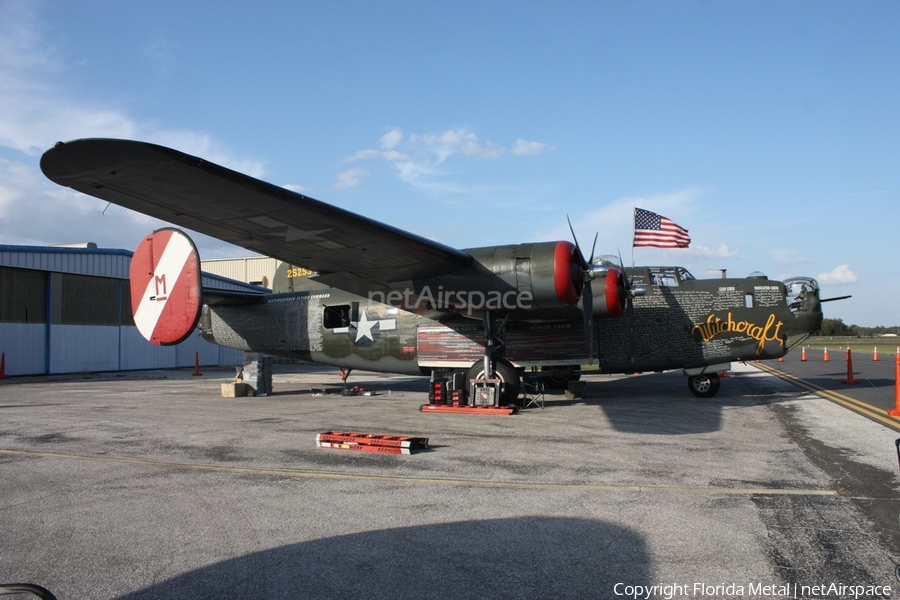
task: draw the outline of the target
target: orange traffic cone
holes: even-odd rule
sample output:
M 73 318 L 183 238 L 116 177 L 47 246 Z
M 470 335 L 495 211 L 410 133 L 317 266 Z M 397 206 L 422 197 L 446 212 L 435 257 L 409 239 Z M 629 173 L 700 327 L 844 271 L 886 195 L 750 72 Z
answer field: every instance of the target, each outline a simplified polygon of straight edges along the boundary
M 805 362 L 807 359 L 806 347 L 802 347 L 801 352 L 801 361 Z
M 6 376 L 5 371 L 5 351 L 4 353 L 0 353 L 0 379 L 8 379 L 8 376 Z
M 194 372 L 191 374 L 194 376 L 201 376 L 202 374 L 199 369 L 199 353 L 195 351 L 195 365 Z
M 848 372 L 847 379 L 843 380 L 842 383 L 847 384 L 859 384 L 860 380 L 855 379 L 853 376 L 853 372 L 851 352 L 850 348 L 848 347 L 846 355 L 847 366 Z
M 873 352 L 873 356 L 872 360 L 875 361 L 879 361 L 879 359 L 877 347 L 874 347 Z
M 827 348 L 827 346 L 824 350 L 823 361 L 827 362 L 828 361 L 830 360 Z
M 900 347 L 898 347 L 898 351 L 895 360 L 895 407 L 887 411 L 887 415 L 894 417 L 900 417 Z

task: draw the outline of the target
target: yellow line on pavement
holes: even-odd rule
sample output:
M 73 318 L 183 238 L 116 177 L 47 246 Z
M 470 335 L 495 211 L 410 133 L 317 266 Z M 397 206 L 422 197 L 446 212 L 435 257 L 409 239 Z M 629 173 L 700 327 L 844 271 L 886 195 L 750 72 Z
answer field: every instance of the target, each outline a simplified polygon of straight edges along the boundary
M 823 398 L 843 406 L 859 414 L 866 416 L 891 428 L 900 431 L 900 419 L 888 416 L 886 410 L 848 396 L 833 390 L 829 390 L 791 374 L 782 371 L 762 363 L 751 363 L 756 367 L 817 395 Z
M 752 487 L 734 488 L 706 486 L 671 486 L 562 483 L 515 481 L 492 481 L 468 479 L 389 476 L 373 474 L 328 472 L 292 469 L 280 469 L 173 462 L 102 456 L 96 456 L 4 449 L 0 449 L 0 455 L 89 462 L 186 471 L 295 478 L 364 481 L 405 484 L 483 488 L 560 491 L 623 492 L 717 495 L 782 495 L 805 496 L 837 496 L 841 493 L 835 490 Z

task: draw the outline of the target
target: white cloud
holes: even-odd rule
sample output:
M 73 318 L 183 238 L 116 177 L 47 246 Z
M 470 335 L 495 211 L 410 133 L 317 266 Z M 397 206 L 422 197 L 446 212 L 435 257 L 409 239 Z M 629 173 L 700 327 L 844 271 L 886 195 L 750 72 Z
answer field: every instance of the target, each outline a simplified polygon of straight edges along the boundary
M 334 189 L 344 189 L 357 187 L 359 185 L 362 178 L 370 174 L 366 169 L 360 168 L 353 168 L 339 173 L 337 182 L 333 186 Z
M 229 151 L 225 145 L 206 133 L 183 129 L 173 130 L 163 130 L 138 127 L 137 132 L 137 138 L 146 141 L 177 149 L 183 152 L 200 157 L 208 161 L 256 178 L 263 178 L 266 172 L 264 163 L 260 161 L 238 157 Z
M 490 141 L 482 142 L 477 135 L 462 129 L 444 131 L 442 134 L 411 134 L 407 139 L 407 143 L 416 153 L 429 155 L 435 158 L 438 164 L 456 155 L 462 155 L 473 158 L 484 159 L 494 159 L 502 157 L 506 151 L 502 146 Z
M 294 184 L 284 184 L 282 187 L 288 190 L 296 193 L 306 195 L 311 191 L 305 186 Z
M 85 136 L 86 132 L 93 136 L 127 137 L 134 134 L 134 126 L 119 111 L 105 107 L 89 107 L 73 102 L 51 84 L 49 79 L 66 67 L 55 53 L 53 45 L 43 36 L 42 27 L 34 12 L 35 3 L 10 1 L 0 4 L 0 78 L 3 82 L 3 92 L 0 96 L 0 145 L 31 155 L 36 155 L 52 146 L 53 142 Z
M 0 159 L 0 240 L 6 244 L 40 245 L 92 241 L 106 247 L 128 248 L 136 244 L 142 235 L 159 226 L 156 221 L 142 215 L 116 207 L 111 207 L 104 213 L 108 203 L 53 184 L 29 164 Z
M 858 279 L 857 275 L 852 270 L 848 264 L 843 264 L 828 272 L 818 274 L 816 278 L 820 283 L 835 285 L 840 285 L 857 283 Z
M 672 192 L 666 192 L 643 196 L 628 196 L 606 203 L 598 200 L 599 208 L 589 212 L 568 214 L 585 256 L 590 253 L 593 236 L 597 234 L 595 256 L 621 254 L 628 265 L 632 253 L 634 214 L 634 207 L 643 208 L 661 214 L 686 227 L 689 223 L 687 217 L 693 213 L 695 203 L 701 194 L 700 190 L 691 188 Z M 697 255 L 702 258 L 723 258 L 737 256 L 737 252 L 723 244 L 715 248 L 694 247 L 687 249 L 672 249 L 638 248 L 636 258 L 638 265 L 665 259 L 668 264 L 680 264 L 685 257 Z M 537 221 L 534 239 L 571 240 L 572 235 L 564 218 L 549 224 L 544 219 Z
M 721 244 L 716 247 L 711 247 L 695 245 L 690 246 L 688 250 L 692 257 L 699 258 L 721 259 L 732 258 L 740 258 L 740 252 L 736 250 L 731 250 L 727 244 Z
M 33 12 L 35 3 L 11 1 L 0 4 L 0 81 L 4 82 L 0 102 L 0 145 L 35 157 L 57 142 L 87 137 L 106 137 L 144 140 L 172 147 L 256 177 L 264 174 L 264 165 L 259 161 L 237 158 L 206 133 L 182 129 L 162 129 L 137 121 L 121 108 L 97 105 L 74 96 L 54 83 L 54 75 L 70 67 L 43 35 L 41 25 Z
M 448 130 L 438 134 L 405 134 L 398 128 L 392 128 L 380 138 L 377 147 L 357 151 L 348 158 L 348 162 L 367 160 L 383 160 L 391 165 L 400 179 L 413 186 L 431 191 L 456 192 L 464 190 L 464 186 L 446 180 L 450 169 L 449 164 L 459 159 L 496 160 L 509 156 L 535 155 L 550 150 L 550 145 L 518 138 L 510 148 L 488 140 L 481 140 L 477 134 L 461 128 Z
M 264 174 L 264 163 L 236 156 L 208 134 L 184 129 L 161 129 L 141 122 L 119 107 L 99 105 L 76 96 L 58 84 L 57 75 L 71 66 L 46 36 L 36 12 L 39 8 L 38 3 L 11 0 L 0 3 L 0 80 L 4 84 L 0 96 L 0 147 L 12 150 L 6 156 L 25 155 L 29 160 L 0 159 L 0 243 L 38 245 L 79 241 L 93 241 L 104 247 L 130 248 L 148 231 L 162 225 L 159 221 L 52 184 L 39 171 L 36 157 L 56 142 L 87 137 L 110 137 L 143 140 L 169 146 L 256 177 Z M 246 252 L 204 236 L 196 236 L 195 240 L 204 255 L 231 254 Z
M 535 155 L 542 154 L 550 150 L 551 146 L 547 144 L 539 142 L 525 140 L 521 138 L 518 138 L 513 145 L 512 150 L 513 155 L 519 156 L 526 155 Z
M 644 196 L 628 196 L 603 204 L 600 208 L 586 213 L 569 215 L 576 230 L 599 231 L 601 240 L 605 237 L 619 241 L 624 240 L 628 243 L 621 247 L 630 247 L 634 220 L 634 208 L 643 208 L 663 215 L 688 229 L 685 217 L 693 211 L 693 203 L 699 198 L 701 191 L 692 188 L 677 191 L 660 193 Z M 559 239 L 570 237 L 566 225 L 557 228 L 557 234 L 563 236 Z
M 391 150 L 384 150 L 368 149 L 355 152 L 348 160 L 348 162 L 352 162 L 360 160 L 378 159 L 382 159 L 390 162 L 394 162 L 408 160 L 412 160 L 412 157 L 407 154 Z
M 393 128 L 381 137 L 379 146 L 384 149 L 389 150 L 397 147 L 397 145 L 403 140 L 403 134 L 401 130 L 397 128 Z

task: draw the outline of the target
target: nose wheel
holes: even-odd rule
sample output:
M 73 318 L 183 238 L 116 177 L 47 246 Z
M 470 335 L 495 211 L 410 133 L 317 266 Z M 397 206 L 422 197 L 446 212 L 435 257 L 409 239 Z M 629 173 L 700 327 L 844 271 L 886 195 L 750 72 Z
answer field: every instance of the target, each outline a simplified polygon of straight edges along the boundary
M 707 374 L 693 375 L 688 377 L 688 386 L 691 392 L 696 396 L 702 398 L 707 398 L 715 396 L 720 387 L 720 379 L 718 374 Z

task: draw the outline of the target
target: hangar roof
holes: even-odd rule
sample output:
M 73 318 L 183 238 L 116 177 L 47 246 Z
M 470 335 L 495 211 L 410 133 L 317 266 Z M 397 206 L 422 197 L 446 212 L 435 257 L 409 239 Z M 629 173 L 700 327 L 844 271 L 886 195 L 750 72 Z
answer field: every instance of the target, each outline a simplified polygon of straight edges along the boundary
M 133 252 L 127 250 L 90 247 L 71 247 L 4 245 L 0 244 L 0 267 L 8 267 L 123 279 L 128 279 L 131 259 Z M 209 273 L 203 272 L 202 283 L 204 287 L 217 289 L 263 291 L 264 288 Z

